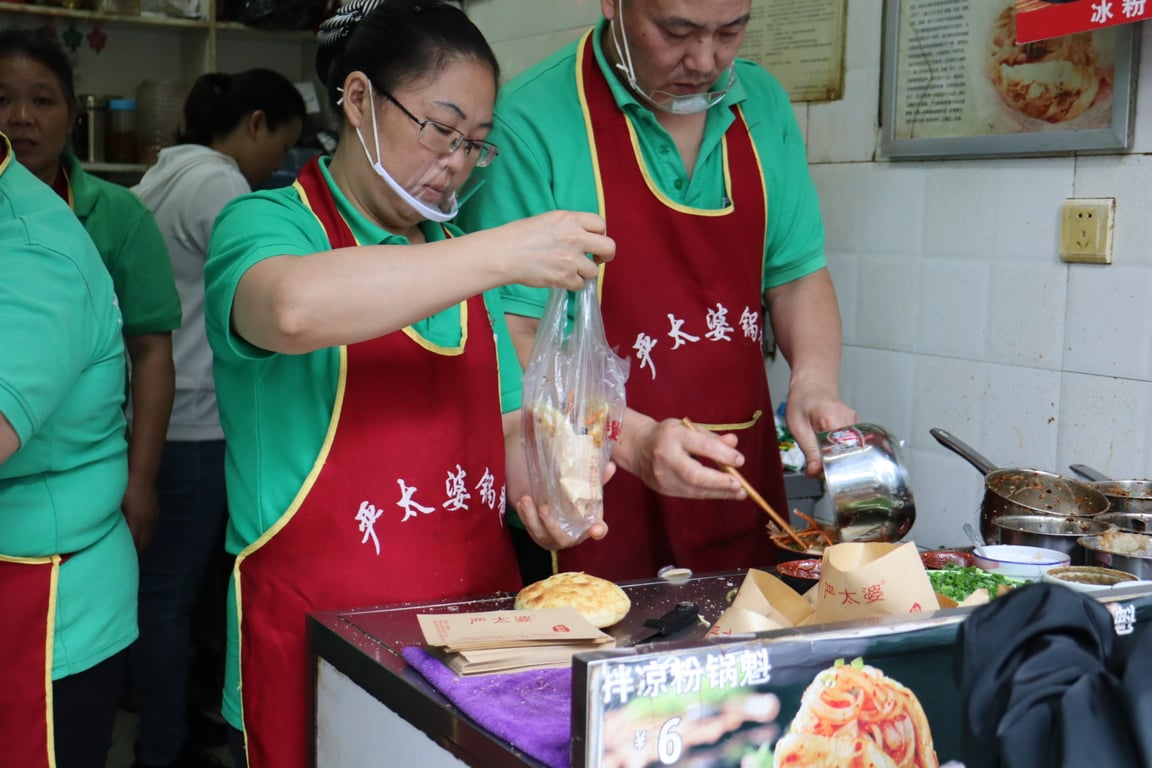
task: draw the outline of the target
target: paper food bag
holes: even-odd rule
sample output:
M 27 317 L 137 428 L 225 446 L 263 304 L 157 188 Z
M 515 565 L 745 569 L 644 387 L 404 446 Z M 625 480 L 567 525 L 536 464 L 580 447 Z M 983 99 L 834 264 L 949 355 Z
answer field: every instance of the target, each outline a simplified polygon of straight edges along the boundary
M 761 570 L 749 570 L 730 607 L 722 613 L 708 633 L 709 638 L 817 624 L 841 622 L 882 616 L 903 615 L 957 606 L 955 602 L 935 593 L 914 543 L 903 544 L 883 543 L 845 543 L 827 547 L 824 551 L 820 582 L 801 595 L 773 575 Z M 960 605 L 973 605 L 987 601 L 987 595 L 978 592 Z
M 813 605 L 776 577 L 764 571 L 753 569 L 748 571 L 742 584 L 728 609 L 723 612 L 708 632 L 708 637 L 722 637 L 727 635 L 793 627 L 803 622 L 813 611 Z
M 845 621 L 879 616 L 902 615 L 939 609 L 939 603 L 915 545 L 910 542 L 904 544 L 886 543 L 843 543 L 828 547 L 824 551 L 816 608 L 806 623 L 815 624 Z

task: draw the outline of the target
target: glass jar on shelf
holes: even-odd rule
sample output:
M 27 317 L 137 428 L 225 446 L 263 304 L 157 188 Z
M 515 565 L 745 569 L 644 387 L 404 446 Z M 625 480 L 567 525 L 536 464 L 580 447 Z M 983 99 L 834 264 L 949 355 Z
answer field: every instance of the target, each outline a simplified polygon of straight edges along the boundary
M 176 143 L 180 134 L 183 115 L 183 106 L 188 87 L 179 81 L 163 81 L 146 79 L 136 87 L 136 98 L 138 106 L 137 131 L 138 139 L 138 163 L 151 164 L 156 161 L 159 151 Z
M 108 97 L 92 94 L 80 94 L 78 98 L 80 106 L 73 134 L 73 150 L 80 160 L 86 162 L 103 162 L 105 158 L 108 109 Z
M 105 151 L 105 161 L 112 163 L 135 163 L 137 159 L 136 103 L 134 99 L 114 98 L 108 100 Z

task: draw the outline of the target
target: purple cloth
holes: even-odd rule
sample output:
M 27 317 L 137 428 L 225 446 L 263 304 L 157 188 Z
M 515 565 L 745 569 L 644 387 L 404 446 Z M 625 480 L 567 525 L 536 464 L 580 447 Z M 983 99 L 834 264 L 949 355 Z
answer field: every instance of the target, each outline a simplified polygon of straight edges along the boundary
M 405 660 L 462 711 L 491 733 L 507 741 L 527 754 L 553 768 L 567 768 L 570 764 L 571 714 L 571 669 L 566 667 L 461 677 L 423 649 L 414 646 L 404 648 L 402 654 Z

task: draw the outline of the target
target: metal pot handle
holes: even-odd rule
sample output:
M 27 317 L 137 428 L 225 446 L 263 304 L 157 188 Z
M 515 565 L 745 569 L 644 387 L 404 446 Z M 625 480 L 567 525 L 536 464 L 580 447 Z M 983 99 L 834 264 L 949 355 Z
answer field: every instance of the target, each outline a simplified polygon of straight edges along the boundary
M 1109 481 L 1111 478 L 1095 469 L 1083 464 L 1071 464 L 1070 469 L 1091 481 Z
M 956 453 L 968 461 L 986 476 L 998 467 L 970 446 L 963 442 L 947 431 L 940 428 L 930 428 L 930 433 L 940 444 Z

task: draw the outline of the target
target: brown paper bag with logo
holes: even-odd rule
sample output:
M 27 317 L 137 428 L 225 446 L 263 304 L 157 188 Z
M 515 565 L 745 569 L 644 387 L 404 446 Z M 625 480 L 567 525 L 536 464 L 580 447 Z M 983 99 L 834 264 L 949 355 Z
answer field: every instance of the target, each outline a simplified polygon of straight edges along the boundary
M 834 544 L 824 550 L 815 611 L 802 623 L 818 624 L 893 615 L 903 615 L 939 609 L 939 603 L 915 545 L 911 543 L 853 543 Z
M 762 570 L 749 569 L 730 606 L 721 614 L 708 633 L 708 637 L 722 637 L 727 635 L 793 627 L 799 624 L 813 612 L 812 605 L 778 578 Z

